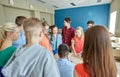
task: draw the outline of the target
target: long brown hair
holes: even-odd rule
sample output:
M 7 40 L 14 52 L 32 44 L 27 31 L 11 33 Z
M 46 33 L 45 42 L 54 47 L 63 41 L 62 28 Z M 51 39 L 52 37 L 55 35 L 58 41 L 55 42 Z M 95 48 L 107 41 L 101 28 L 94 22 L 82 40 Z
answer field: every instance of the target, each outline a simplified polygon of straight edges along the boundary
M 85 39 L 83 51 L 82 58 L 83 56 L 83 61 L 85 69 L 87 68 L 89 70 L 87 71 L 90 75 L 90 77 L 117 77 L 117 70 L 115 62 L 113 55 L 113 53 L 109 37 L 109 33 L 107 29 L 103 26 L 99 25 L 96 25 L 92 27 L 87 30 L 85 34 Z
M 51 29 L 51 35 L 50 33 L 51 37 L 50 35 L 50 41 L 53 41 L 52 37 L 53 35 L 53 30 L 56 26 L 57 29 L 57 26 L 55 25 L 53 25 Z
M 81 31 L 81 37 L 79 38 L 84 39 L 84 35 L 83 28 L 79 26 L 76 28 L 76 32 L 77 30 L 80 31 Z

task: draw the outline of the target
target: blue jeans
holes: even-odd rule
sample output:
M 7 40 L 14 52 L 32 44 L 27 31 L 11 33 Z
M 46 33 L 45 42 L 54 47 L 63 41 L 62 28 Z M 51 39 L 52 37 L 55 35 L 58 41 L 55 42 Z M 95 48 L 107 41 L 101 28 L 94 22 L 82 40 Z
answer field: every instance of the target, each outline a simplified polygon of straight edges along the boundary
M 54 50 L 53 51 L 54 55 L 57 54 L 58 54 L 58 50 L 56 49 Z

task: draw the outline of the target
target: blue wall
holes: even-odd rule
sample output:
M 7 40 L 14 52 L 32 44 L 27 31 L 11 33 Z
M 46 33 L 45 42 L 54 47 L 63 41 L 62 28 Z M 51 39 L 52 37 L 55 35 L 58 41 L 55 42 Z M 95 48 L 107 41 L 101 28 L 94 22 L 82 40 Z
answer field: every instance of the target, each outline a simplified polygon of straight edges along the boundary
M 72 22 L 71 21 L 71 26 L 75 28 L 78 26 L 82 26 L 85 31 L 87 27 L 87 26 L 86 24 L 88 20 L 92 20 L 96 23 L 94 24 L 101 24 L 106 26 L 107 28 L 108 26 L 109 16 L 110 8 L 110 4 L 105 4 L 101 5 L 90 6 L 75 8 L 65 9 L 59 10 L 55 10 L 55 17 L 54 15 L 55 19 L 55 24 L 59 27 L 57 28 L 62 28 L 63 26 L 65 16 L 66 17 L 70 17 Z

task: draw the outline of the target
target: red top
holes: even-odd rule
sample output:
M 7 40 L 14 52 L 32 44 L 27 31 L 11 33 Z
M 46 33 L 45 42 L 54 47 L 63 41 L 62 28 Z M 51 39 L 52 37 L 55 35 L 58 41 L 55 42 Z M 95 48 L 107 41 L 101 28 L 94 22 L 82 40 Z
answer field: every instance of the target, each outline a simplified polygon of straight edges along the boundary
M 62 30 L 62 43 L 64 43 L 68 45 L 70 48 L 71 44 L 71 40 L 74 36 L 75 35 L 75 31 L 71 26 L 68 30 L 67 27 L 63 27 Z
M 83 49 L 84 43 L 84 39 L 74 36 L 73 41 L 74 39 L 74 46 L 76 53 L 80 53 Z
M 90 77 L 90 76 L 85 70 L 83 64 L 78 64 L 75 66 L 75 70 L 79 76 L 80 77 Z

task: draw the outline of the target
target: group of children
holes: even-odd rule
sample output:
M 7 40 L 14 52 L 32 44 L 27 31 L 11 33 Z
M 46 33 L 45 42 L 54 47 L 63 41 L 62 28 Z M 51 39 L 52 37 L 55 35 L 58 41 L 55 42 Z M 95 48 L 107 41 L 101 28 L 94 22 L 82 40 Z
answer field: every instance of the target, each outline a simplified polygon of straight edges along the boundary
M 46 22 L 42 23 L 39 19 L 35 18 L 27 18 L 23 16 L 18 16 L 16 19 L 16 24 L 12 23 L 7 23 L 1 26 L 0 27 L 0 77 L 117 77 L 117 70 L 114 58 L 112 53 L 112 49 L 109 37 L 109 33 L 107 29 L 104 26 L 98 25 L 93 26 L 94 22 L 92 21 L 88 21 L 88 28 L 85 33 L 85 36 L 82 27 L 77 27 L 75 31 L 70 25 L 71 21 L 70 18 L 65 18 L 64 21 L 64 26 L 62 29 L 62 34 L 58 34 L 58 30 L 57 26 L 53 26 L 52 25 L 50 34 L 48 34 L 49 30 L 49 26 Z M 76 65 L 69 61 L 68 56 L 68 54 L 73 51 L 76 57 L 78 55 L 82 52 L 83 62 L 82 64 L 78 64 Z M 55 55 L 58 54 L 59 58 L 56 63 L 56 61 L 53 55 Z M 19 46 L 16 44 L 19 43 Z
M 45 40 L 41 42 L 43 43 L 40 43 L 40 44 L 49 50 L 53 52 L 52 53 L 55 55 L 58 54 L 58 48 L 60 44 L 67 44 L 69 47 L 71 52 L 72 50 L 75 54 L 75 56 L 76 56 L 81 53 L 82 49 L 83 49 L 84 41 L 84 33 L 82 27 L 78 26 L 75 31 L 70 25 L 70 21 L 71 22 L 70 18 L 65 18 L 64 21 L 64 27 L 62 29 L 62 34 L 58 33 L 58 29 L 56 25 L 50 26 L 50 29 L 49 26 L 46 22 L 43 22 L 43 31 L 44 35 L 45 35 L 43 40 Z M 44 44 L 46 45 L 43 45 Z

